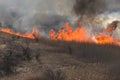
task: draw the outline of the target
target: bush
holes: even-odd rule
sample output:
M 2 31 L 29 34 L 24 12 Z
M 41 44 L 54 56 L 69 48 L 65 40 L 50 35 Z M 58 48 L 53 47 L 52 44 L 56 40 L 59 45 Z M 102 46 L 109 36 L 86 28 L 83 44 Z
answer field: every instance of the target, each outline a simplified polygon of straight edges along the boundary
M 43 80 L 65 80 L 66 77 L 65 74 L 63 74 L 61 70 L 54 71 L 50 69 L 49 69 L 44 72 L 44 76 Z
M 26 80 L 65 80 L 66 78 L 65 74 L 63 74 L 61 70 L 58 70 L 54 71 L 50 69 L 49 69 L 44 72 L 42 77 L 38 76 L 32 77 L 29 79 Z
M 7 45 L 2 51 L 1 49 L 1 53 L 0 56 L 1 54 L 0 58 L 1 56 L 0 61 L 0 74 L 1 76 L 8 75 L 9 75 L 15 72 L 15 69 L 18 65 L 19 64 L 23 61 L 26 60 L 31 60 L 31 53 L 30 55 L 31 51 L 31 50 L 28 43 L 25 43 L 25 45 L 21 44 L 21 43 L 9 40 L 10 41 L 6 42 L 6 46 Z

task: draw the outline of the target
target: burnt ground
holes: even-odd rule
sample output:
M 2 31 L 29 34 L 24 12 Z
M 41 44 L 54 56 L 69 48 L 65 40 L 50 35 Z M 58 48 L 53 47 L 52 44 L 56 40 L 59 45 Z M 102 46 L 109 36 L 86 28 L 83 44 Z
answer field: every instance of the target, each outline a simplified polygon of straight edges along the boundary
M 58 41 L 54 41 L 47 39 L 41 38 L 37 41 L 38 40 L 32 40 L 19 37 L 3 33 L 0 33 L 0 80 L 120 80 L 120 47 L 115 45 L 110 44 L 102 45 L 98 45 L 90 43 L 82 43 L 72 42 Z

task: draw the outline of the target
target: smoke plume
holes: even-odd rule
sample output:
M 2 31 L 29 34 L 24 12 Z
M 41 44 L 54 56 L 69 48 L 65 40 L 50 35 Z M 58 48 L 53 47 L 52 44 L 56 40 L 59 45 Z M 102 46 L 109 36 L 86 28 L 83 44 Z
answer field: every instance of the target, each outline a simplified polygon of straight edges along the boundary
M 23 32 L 31 30 L 34 26 L 39 28 L 40 32 L 40 34 L 44 36 L 44 35 L 48 34 L 48 31 L 52 28 L 56 30 L 63 26 L 64 22 L 69 21 L 71 22 L 82 16 L 85 17 L 83 16 L 87 17 L 86 16 L 90 18 L 90 17 L 94 17 L 96 21 L 96 19 L 100 22 L 102 19 L 102 23 L 105 19 L 109 19 L 110 16 L 106 16 L 106 14 L 109 15 L 113 15 L 113 12 L 118 13 L 120 12 L 120 7 L 119 5 L 120 1 L 118 0 L 0 0 L 0 23 L 1 23 L 3 27 L 10 27 L 14 28 L 14 30 Z M 113 19 L 109 20 L 112 21 Z M 118 18 L 119 17 L 115 18 L 118 19 Z M 90 19 L 89 21 L 91 21 Z
M 88 17 L 91 16 L 89 17 L 97 15 L 101 13 L 105 12 L 106 8 L 106 4 L 105 0 L 76 0 L 76 2 L 74 6 L 74 12 L 78 15 L 83 16 L 81 17 L 86 16 Z
M 120 2 L 119 0 L 75 0 L 75 4 L 73 8 L 74 13 L 80 17 L 81 18 L 82 17 L 83 19 L 84 15 L 86 17 L 90 17 L 88 18 L 92 17 L 96 18 L 98 16 L 102 14 L 105 14 L 106 17 L 106 13 L 110 13 L 107 15 L 111 14 L 110 15 L 115 12 L 116 13 L 118 13 L 120 10 L 120 4 L 119 6 Z
M 99 32 L 100 30 L 105 28 L 106 27 L 112 22 L 116 20 L 119 20 L 120 22 L 120 15 L 119 17 L 120 11 L 120 0 L 75 0 L 75 4 L 73 8 L 74 13 L 79 17 L 79 20 L 83 21 L 81 22 L 88 21 L 84 23 L 86 24 L 90 23 L 87 28 L 90 28 L 87 30 L 90 30 L 90 32 L 98 31 Z M 115 37 L 119 37 L 120 39 L 120 34 L 119 36 L 120 30 L 120 26 L 119 24 L 117 28 L 113 33 L 113 34 Z
M 60 1 L 56 0 L 0 0 L 0 21 L 4 27 L 8 26 L 13 28 L 19 31 L 25 32 L 23 31 L 28 31 L 33 27 L 35 26 L 39 28 L 40 29 L 42 34 L 45 33 L 47 34 L 49 29 L 58 27 L 59 29 L 59 25 L 62 25 L 64 21 L 68 20 L 68 16 L 69 17 L 69 19 L 72 14 L 72 9 L 74 2 L 73 0 L 64 0 Z

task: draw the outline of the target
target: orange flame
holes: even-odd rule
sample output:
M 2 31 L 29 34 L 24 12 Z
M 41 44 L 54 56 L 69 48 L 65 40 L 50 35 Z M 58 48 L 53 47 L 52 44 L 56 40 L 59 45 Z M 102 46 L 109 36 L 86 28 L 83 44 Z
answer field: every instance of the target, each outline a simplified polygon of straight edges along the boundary
M 100 33 L 99 35 L 95 35 L 95 41 L 94 39 L 95 43 L 100 44 L 109 44 L 107 43 L 112 44 L 119 45 L 120 47 L 120 43 L 118 39 L 116 38 L 114 38 L 109 35 L 107 35 Z
M 87 39 L 86 31 L 85 28 L 81 27 L 78 27 L 74 32 L 72 29 L 68 22 L 66 24 L 65 22 L 65 27 L 61 28 L 56 35 L 55 32 L 53 29 L 50 30 L 49 35 L 51 39 L 55 40 L 59 40 L 72 41 L 74 40 L 79 41 L 86 41 Z
M 56 34 L 55 32 L 52 28 L 49 32 L 49 35 L 52 40 L 61 40 L 70 41 L 85 42 L 89 42 L 99 44 L 109 44 L 107 43 L 111 44 L 115 44 L 120 45 L 120 43 L 118 39 L 114 38 L 109 35 L 104 34 L 100 33 L 99 35 L 93 35 L 93 37 L 88 36 L 87 30 L 82 26 L 77 27 L 75 30 L 72 29 L 68 22 L 66 22 L 64 27 L 60 29 Z
M 27 32 L 23 34 L 16 32 L 15 32 L 12 30 L 8 28 L 2 28 L 1 27 L 0 32 L 8 33 L 9 34 L 18 36 L 26 38 L 34 39 L 39 38 L 39 32 L 37 28 L 33 28 L 32 31 L 33 32 Z

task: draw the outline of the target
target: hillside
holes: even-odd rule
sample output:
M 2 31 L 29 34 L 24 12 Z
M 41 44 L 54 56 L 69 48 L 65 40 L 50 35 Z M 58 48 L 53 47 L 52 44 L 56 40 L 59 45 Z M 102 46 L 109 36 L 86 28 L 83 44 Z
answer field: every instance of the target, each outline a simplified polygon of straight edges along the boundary
M 4 33 L 0 33 L 0 80 L 119 80 L 120 78 L 120 69 L 119 71 L 120 63 L 120 52 L 120 48 L 119 46 L 107 44 L 103 45 L 98 45 L 90 43 L 81 43 L 73 42 L 57 41 L 53 41 L 48 39 L 42 38 L 38 40 L 27 39 L 16 36 L 11 35 Z

